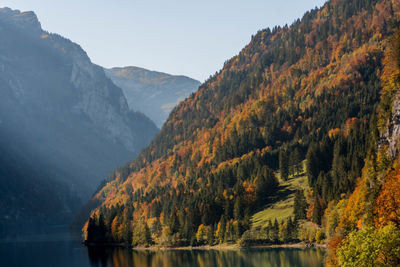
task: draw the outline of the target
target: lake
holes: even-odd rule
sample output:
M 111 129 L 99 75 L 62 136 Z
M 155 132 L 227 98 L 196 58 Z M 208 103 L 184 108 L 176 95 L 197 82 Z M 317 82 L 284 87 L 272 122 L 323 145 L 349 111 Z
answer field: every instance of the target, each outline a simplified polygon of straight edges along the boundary
M 16 241 L 0 240 L 0 252 L 1 266 L 9 267 L 20 266 L 34 267 L 38 266 L 43 267 L 69 267 L 73 266 L 86 267 L 118 267 L 131 266 L 140 267 L 144 266 L 159 267 L 186 267 L 241 266 L 263 266 L 267 267 L 271 266 L 302 266 L 313 267 L 323 266 L 325 250 L 320 248 L 309 248 L 305 249 L 291 248 L 274 248 L 231 250 L 177 250 L 155 251 L 136 251 L 126 248 L 119 248 L 85 247 L 77 240 L 67 235 L 44 236 L 38 236 L 27 238 L 20 238 Z

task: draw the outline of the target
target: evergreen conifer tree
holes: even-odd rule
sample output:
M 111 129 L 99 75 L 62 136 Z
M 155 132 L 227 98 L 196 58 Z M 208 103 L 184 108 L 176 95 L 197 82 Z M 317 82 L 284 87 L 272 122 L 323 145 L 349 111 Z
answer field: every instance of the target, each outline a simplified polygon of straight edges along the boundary
M 281 149 L 279 155 L 279 167 L 282 180 L 286 181 L 287 179 L 288 181 L 289 173 L 289 160 L 287 152 L 285 149 Z

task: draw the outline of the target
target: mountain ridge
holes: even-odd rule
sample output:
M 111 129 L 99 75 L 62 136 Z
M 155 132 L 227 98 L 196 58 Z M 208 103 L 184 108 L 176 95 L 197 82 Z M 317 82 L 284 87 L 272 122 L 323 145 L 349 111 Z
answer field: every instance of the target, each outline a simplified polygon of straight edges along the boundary
M 369 123 L 380 100 L 381 82 L 385 44 L 399 23 L 400 6 L 390 0 L 358 0 L 348 1 L 337 0 L 326 2 L 322 8 L 311 10 L 289 27 L 276 27 L 259 31 L 238 55 L 227 61 L 222 69 L 200 86 L 198 91 L 174 108 L 160 132 L 135 160 L 114 174 L 92 199 L 103 204 L 94 210 L 83 230 L 87 242 L 113 242 L 131 245 L 163 245 L 212 244 L 237 241 L 241 237 L 251 236 L 249 218 L 254 211 L 261 208 L 276 193 L 277 181 L 275 173 L 286 179 L 300 160 L 307 159 L 307 177 L 311 189 L 307 196 L 307 213 L 296 216 L 311 221 L 318 226 L 310 230 L 320 233 L 324 209 L 331 203 L 351 194 L 356 186 L 357 177 L 361 175 L 370 136 Z M 292 220 L 274 223 L 274 229 L 294 229 Z M 281 240 L 277 233 L 270 242 Z M 291 240 L 288 233 L 284 240 Z
M 93 64 L 87 54 L 80 46 L 57 34 L 48 33 L 42 29 L 39 21 L 33 12 L 14 11 L 3 7 L 0 11 L 0 122 L 0 137 L 2 141 L 2 150 L 17 162 L 3 161 L 4 167 L 1 179 L 7 186 L 9 193 L 2 195 L 9 200 L 0 200 L 1 203 L 13 203 L 13 199 L 21 199 L 18 205 L 10 205 L 10 209 L 5 208 L 2 212 L 8 219 L 4 223 L 15 220 L 22 224 L 20 214 L 30 214 L 25 207 L 31 206 L 29 199 L 20 198 L 22 184 L 36 189 L 32 191 L 28 187 L 30 197 L 39 199 L 53 194 L 54 203 L 61 203 L 57 208 L 68 213 L 69 219 L 76 210 L 80 199 L 87 199 L 101 180 L 108 175 L 111 171 L 136 155 L 159 129 L 145 115 L 130 111 L 126 100 L 121 90 L 106 77 L 102 68 Z M 74 199 L 73 213 L 67 204 L 63 207 L 61 199 L 63 193 Z M 39 217 L 51 217 L 44 204 L 42 209 L 35 207 Z M 42 191 L 35 185 L 35 181 L 44 185 Z M 61 192 L 51 192 L 52 185 L 57 190 Z
M 106 75 L 118 86 L 122 88 L 127 99 L 131 110 L 142 112 L 151 118 L 160 129 L 170 112 L 179 102 L 183 100 L 196 90 L 201 83 L 189 77 L 181 75 L 173 75 L 161 72 L 152 71 L 138 67 L 129 66 L 127 67 L 117 67 L 105 70 Z

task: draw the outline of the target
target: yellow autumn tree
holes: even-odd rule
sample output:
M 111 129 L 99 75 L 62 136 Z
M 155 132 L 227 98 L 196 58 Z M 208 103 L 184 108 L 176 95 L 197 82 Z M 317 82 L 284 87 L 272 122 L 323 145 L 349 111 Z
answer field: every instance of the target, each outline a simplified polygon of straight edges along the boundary
M 375 223 L 377 227 L 382 227 L 391 223 L 395 225 L 400 228 L 400 169 L 396 167 L 396 170 L 388 175 L 385 179 L 385 182 L 378 197 L 376 201 L 375 214 Z

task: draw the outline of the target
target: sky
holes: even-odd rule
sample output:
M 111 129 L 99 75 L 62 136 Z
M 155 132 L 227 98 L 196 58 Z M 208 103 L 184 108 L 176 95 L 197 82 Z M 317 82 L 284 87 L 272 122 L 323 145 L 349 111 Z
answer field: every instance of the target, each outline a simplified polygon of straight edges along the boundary
M 135 66 L 177 75 L 185 75 L 203 82 L 211 75 L 222 68 L 225 61 L 239 53 L 257 31 L 268 27 L 272 28 L 277 25 L 289 25 L 309 10 L 323 5 L 326 0 L 178 0 L 45 0 L 0 0 L 0 7 L 8 7 L 25 11 L 34 11 L 37 15 L 44 30 L 59 34 L 79 44 L 86 51 L 93 62 L 107 68 L 129 66 Z

